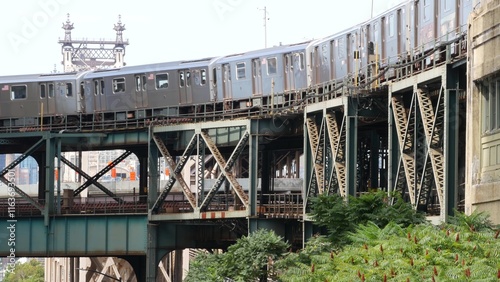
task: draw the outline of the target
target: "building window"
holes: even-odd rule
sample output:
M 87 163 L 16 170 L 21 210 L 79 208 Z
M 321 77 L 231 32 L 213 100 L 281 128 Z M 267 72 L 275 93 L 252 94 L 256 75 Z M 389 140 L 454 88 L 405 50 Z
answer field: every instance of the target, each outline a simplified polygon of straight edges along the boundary
M 268 68 L 268 75 L 275 74 L 277 73 L 277 61 L 276 57 L 270 57 L 272 58 L 267 58 Z
M 164 88 L 168 88 L 169 83 L 168 74 L 169 73 L 164 73 L 162 74 L 158 74 L 157 73 L 155 82 L 156 86 L 156 89 Z
M 26 99 L 27 97 L 27 89 L 26 85 L 18 85 L 14 86 L 11 86 L 11 99 L 14 100 Z
M 482 110 L 483 114 L 482 116 L 483 132 L 491 132 L 500 129 L 500 77 L 496 77 L 487 80 L 483 82 L 481 89 L 483 100 Z
M 245 79 L 246 74 L 245 63 L 243 62 L 236 64 L 237 75 L 237 79 Z
M 113 92 L 116 93 L 121 93 L 125 92 L 125 78 L 116 78 L 114 79 L 113 80 Z
M 40 98 L 42 99 L 46 98 L 46 86 L 47 85 L 43 84 L 38 85 L 40 86 Z

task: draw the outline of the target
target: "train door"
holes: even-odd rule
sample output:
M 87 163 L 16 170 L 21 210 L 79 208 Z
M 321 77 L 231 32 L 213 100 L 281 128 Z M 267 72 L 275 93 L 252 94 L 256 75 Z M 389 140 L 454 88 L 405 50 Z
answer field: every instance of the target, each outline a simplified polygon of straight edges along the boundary
M 178 71 L 179 80 L 179 98 L 180 104 L 187 104 L 192 103 L 192 98 L 191 71 L 187 69 L 183 70 Z
M 347 73 L 350 74 L 354 72 L 354 67 L 353 69 L 354 63 L 354 56 L 353 58 L 355 48 L 353 42 L 354 40 L 355 42 L 355 34 L 353 34 L 349 33 L 348 35 L 347 33 L 347 42 L 346 46 L 347 52 Z
M 93 106 L 95 111 L 100 112 L 100 111 L 104 111 L 106 109 L 105 98 L 105 84 L 103 79 L 99 79 L 95 79 L 93 80 L 94 94 L 94 104 Z
M 252 60 L 252 92 L 254 96 L 261 96 L 263 92 L 262 91 L 262 69 L 261 62 L 259 58 Z
M 286 53 L 288 54 L 284 54 L 284 70 L 285 86 L 284 90 L 286 91 L 291 90 L 295 90 L 295 83 L 294 66 L 293 55 L 290 53 Z
M 335 55 L 335 40 L 331 40 L 330 43 L 330 80 L 337 80 L 336 72 L 336 68 L 335 64 L 336 60 Z
M 223 75 L 222 73 L 223 85 L 223 98 L 224 100 L 228 99 L 232 99 L 232 85 L 231 72 L 231 68 L 230 64 L 224 64 L 222 65 L 222 69 Z
M 419 2 L 419 6 L 421 10 L 419 14 L 419 32 L 420 30 L 418 48 L 422 47 L 426 50 L 434 46 L 431 45 L 436 37 L 436 27 L 435 23 L 436 19 L 435 8 L 435 0 L 423 0 L 423 5 L 420 5 L 421 2 Z
M 346 48 L 347 50 L 346 43 L 346 38 L 344 34 L 336 39 L 335 40 L 335 54 L 336 52 L 335 60 L 336 60 L 335 64 L 336 68 L 335 67 L 336 77 L 338 79 L 342 79 L 346 77 L 347 75 L 347 59 Z
M 296 52 L 298 53 L 294 53 L 291 55 L 292 61 L 293 83 L 293 90 L 294 90 L 307 87 L 307 73 L 305 70 L 305 63 L 304 52 Z
M 134 76 L 135 90 L 135 105 L 138 107 L 146 107 L 148 106 L 147 85 L 147 79 L 145 74 L 137 74 Z
M 320 47 L 318 46 L 317 45 L 314 49 L 314 56 L 312 61 L 313 67 L 313 83 L 316 84 L 320 83 L 321 81 L 321 58 Z
M 39 84 L 39 91 L 40 103 L 39 110 L 41 115 L 45 115 L 56 114 L 57 112 L 55 94 L 55 84 L 52 82 L 44 82 Z M 43 109 L 43 114 L 42 112 Z
M 79 112 L 85 112 L 85 85 L 84 81 L 80 81 L 79 86 L 76 87 L 79 87 L 78 93 L 79 92 L 77 99 L 77 108 Z
M 379 46 L 380 52 L 381 50 L 380 56 L 381 54 L 380 61 L 381 59 L 381 64 L 385 66 L 387 62 L 387 53 L 386 49 L 387 41 L 386 43 L 387 35 L 386 22 L 388 22 L 388 20 L 385 16 L 381 18 L 380 29 L 381 40 L 377 42 L 380 42 L 381 46 Z
M 402 13 L 403 9 L 398 9 L 396 13 L 396 30 L 397 50 L 397 54 L 401 56 L 405 54 L 407 50 L 405 45 L 407 40 L 406 30 L 404 28 L 405 24 L 406 24 L 404 16 Z

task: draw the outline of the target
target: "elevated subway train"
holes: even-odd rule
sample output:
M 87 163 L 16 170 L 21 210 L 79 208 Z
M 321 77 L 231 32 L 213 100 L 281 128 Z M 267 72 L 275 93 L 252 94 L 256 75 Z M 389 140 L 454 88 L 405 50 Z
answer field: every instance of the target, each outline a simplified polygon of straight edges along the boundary
M 447 43 L 455 55 L 466 47 L 457 43 L 465 34 L 468 15 L 472 10 L 472 0 L 412 0 L 401 3 L 387 11 L 361 24 L 324 38 L 296 44 L 284 45 L 232 55 L 187 61 L 170 62 L 74 73 L 10 76 L 0 77 L 0 131 L 22 130 L 52 125 L 63 124 L 85 129 L 85 125 L 103 121 L 153 120 L 159 117 L 181 118 L 199 115 L 229 115 L 242 110 L 262 109 L 270 106 L 278 108 L 301 100 L 309 93 L 331 91 L 331 88 L 318 87 L 333 82 L 346 86 L 368 85 L 375 77 L 390 81 L 395 75 L 393 66 L 408 64 L 413 64 L 417 67 L 441 60 L 438 49 Z

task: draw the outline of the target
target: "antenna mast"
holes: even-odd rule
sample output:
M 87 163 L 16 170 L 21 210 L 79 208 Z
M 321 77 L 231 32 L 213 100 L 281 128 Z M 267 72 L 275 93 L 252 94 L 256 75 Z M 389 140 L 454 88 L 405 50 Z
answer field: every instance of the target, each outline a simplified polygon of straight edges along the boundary
M 266 6 L 265 5 L 263 9 L 258 8 L 263 11 L 263 19 L 264 23 L 263 26 L 264 26 L 265 48 L 267 48 L 267 21 L 270 19 L 267 16 L 268 14 Z

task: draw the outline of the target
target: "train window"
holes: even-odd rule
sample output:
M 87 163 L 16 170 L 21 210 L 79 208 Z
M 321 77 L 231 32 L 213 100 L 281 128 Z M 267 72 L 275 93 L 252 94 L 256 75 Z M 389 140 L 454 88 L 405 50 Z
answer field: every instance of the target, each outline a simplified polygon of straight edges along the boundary
M 18 85 L 14 86 L 11 86 L 11 100 L 15 100 L 26 99 L 27 97 L 27 89 L 26 85 Z
M 94 82 L 94 93 L 96 97 L 100 92 L 99 82 L 96 80 Z
M 323 44 L 321 50 L 322 48 L 322 59 L 323 59 L 321 63 L 323 64 L 321 65 L 326 65 L 328 62 L 328 58 L 327 53 L 328 55 L 328 49 L 326 44 Z
M 141 91 L 141 78 L 140 76 L 137 76 L 135 77 L 136 91 Z
M 184 87 L 185 85 L 185 80 L 184 73 L 185 72 L 181 71 L 179 73 L 179 83 L 180 87 Z
M 125 92 L 125 78 L 116 78 L 114 79 L 113 80 L 113 92 L 116 93 L 121 93 Z
M 237 79 L 245 79 L 246 75 L 246 67 L 244 62 L 241 62 L 236 64 L 237 75 Z
M 302 52 L 298 54 L 298 58 L 299 62 L 298 60 L 299 69 L 302 70 L 305 68 L 304 59 L 304 53 Z
M 207 70 L 203 69 L 201 71 L 201 85 L 205 85 L 206 83 L 206 79 L 207 79 L 206 75 L 206 71 Z
M 104 95 L 105 87 L 105 85 L 104 80 L 101 80 L 100 83 L 101 88 L 100 90 L 100 94 L 103 95 Z
M 267 67 L 268 75 L 272 74 L 276 74 L 277 72 L 277 61 L 276 57 L 270 57 L 272 58 L 267 58 L 268 68 Z
M 394 14 L 390 14 L 388 19 L 388 23 L 389 27 L 388 26 L 389 32 L 389 37 L 393 37 L 394 36 L 395 28 L 394 18 Z
M 156 88 L 157 89 L 164 88 L 168 88 L 169 82 L 168 73 L 164 73 L 162 74 L 158 74 L 157 73 L 155 82 Z
M 288 54 L 284 56 L 285 64 L 285 69 L 284 67 L 285 73 L 287 73 L 290 67 L 290 63 L 289 62 L 290 58 L 290 54 L 289 56 Z
M 449 11 L 452 7 L 453 9 L 453 4 L 451 0 L 444 0 L 444 9 L 445 11 Z
M 84 82 L 81 82 L 80 85 L 80 97 L 83 98 L 85 94 L 85 91 Z
M 147 82 L 146 75 L 142 75 L 142 88 L 143 90 L 147 90 Z
M 188 87 L 191 86 L 191 75 L 189 71 L 187 71 L 186 74 L 186 84 Z
M 49 98 L 53 98 L 55 94 L 55 90 L 54 85 L 53 83 L 49 83 L 48 86 L 48 96 Z
M 212 69 L 213 85 L 214 86 L 218 85 L 217 84 L 217 70 L 218 69 L 214 68 Z
M 72 83 L 66 83 L 66 96 L 68 97 L 72 97 L 73 95 Z
M 345 59 L 346 48 L 345 37 L 341 37 L 343 38 L 338 39 L 338 58 L 341 60 Z
M 430 16 L 431 11 L 431 7 L 430 0 L 424 0 L 424 6 L 423 17 L 424 21 L 426 21 L 430 19 L 431 15 Z
M 45 97 L 46 99 L 46 86 L 47 85 L 43 84 L 38 85 L 40 86 L 40 98 L 44 99 Z

